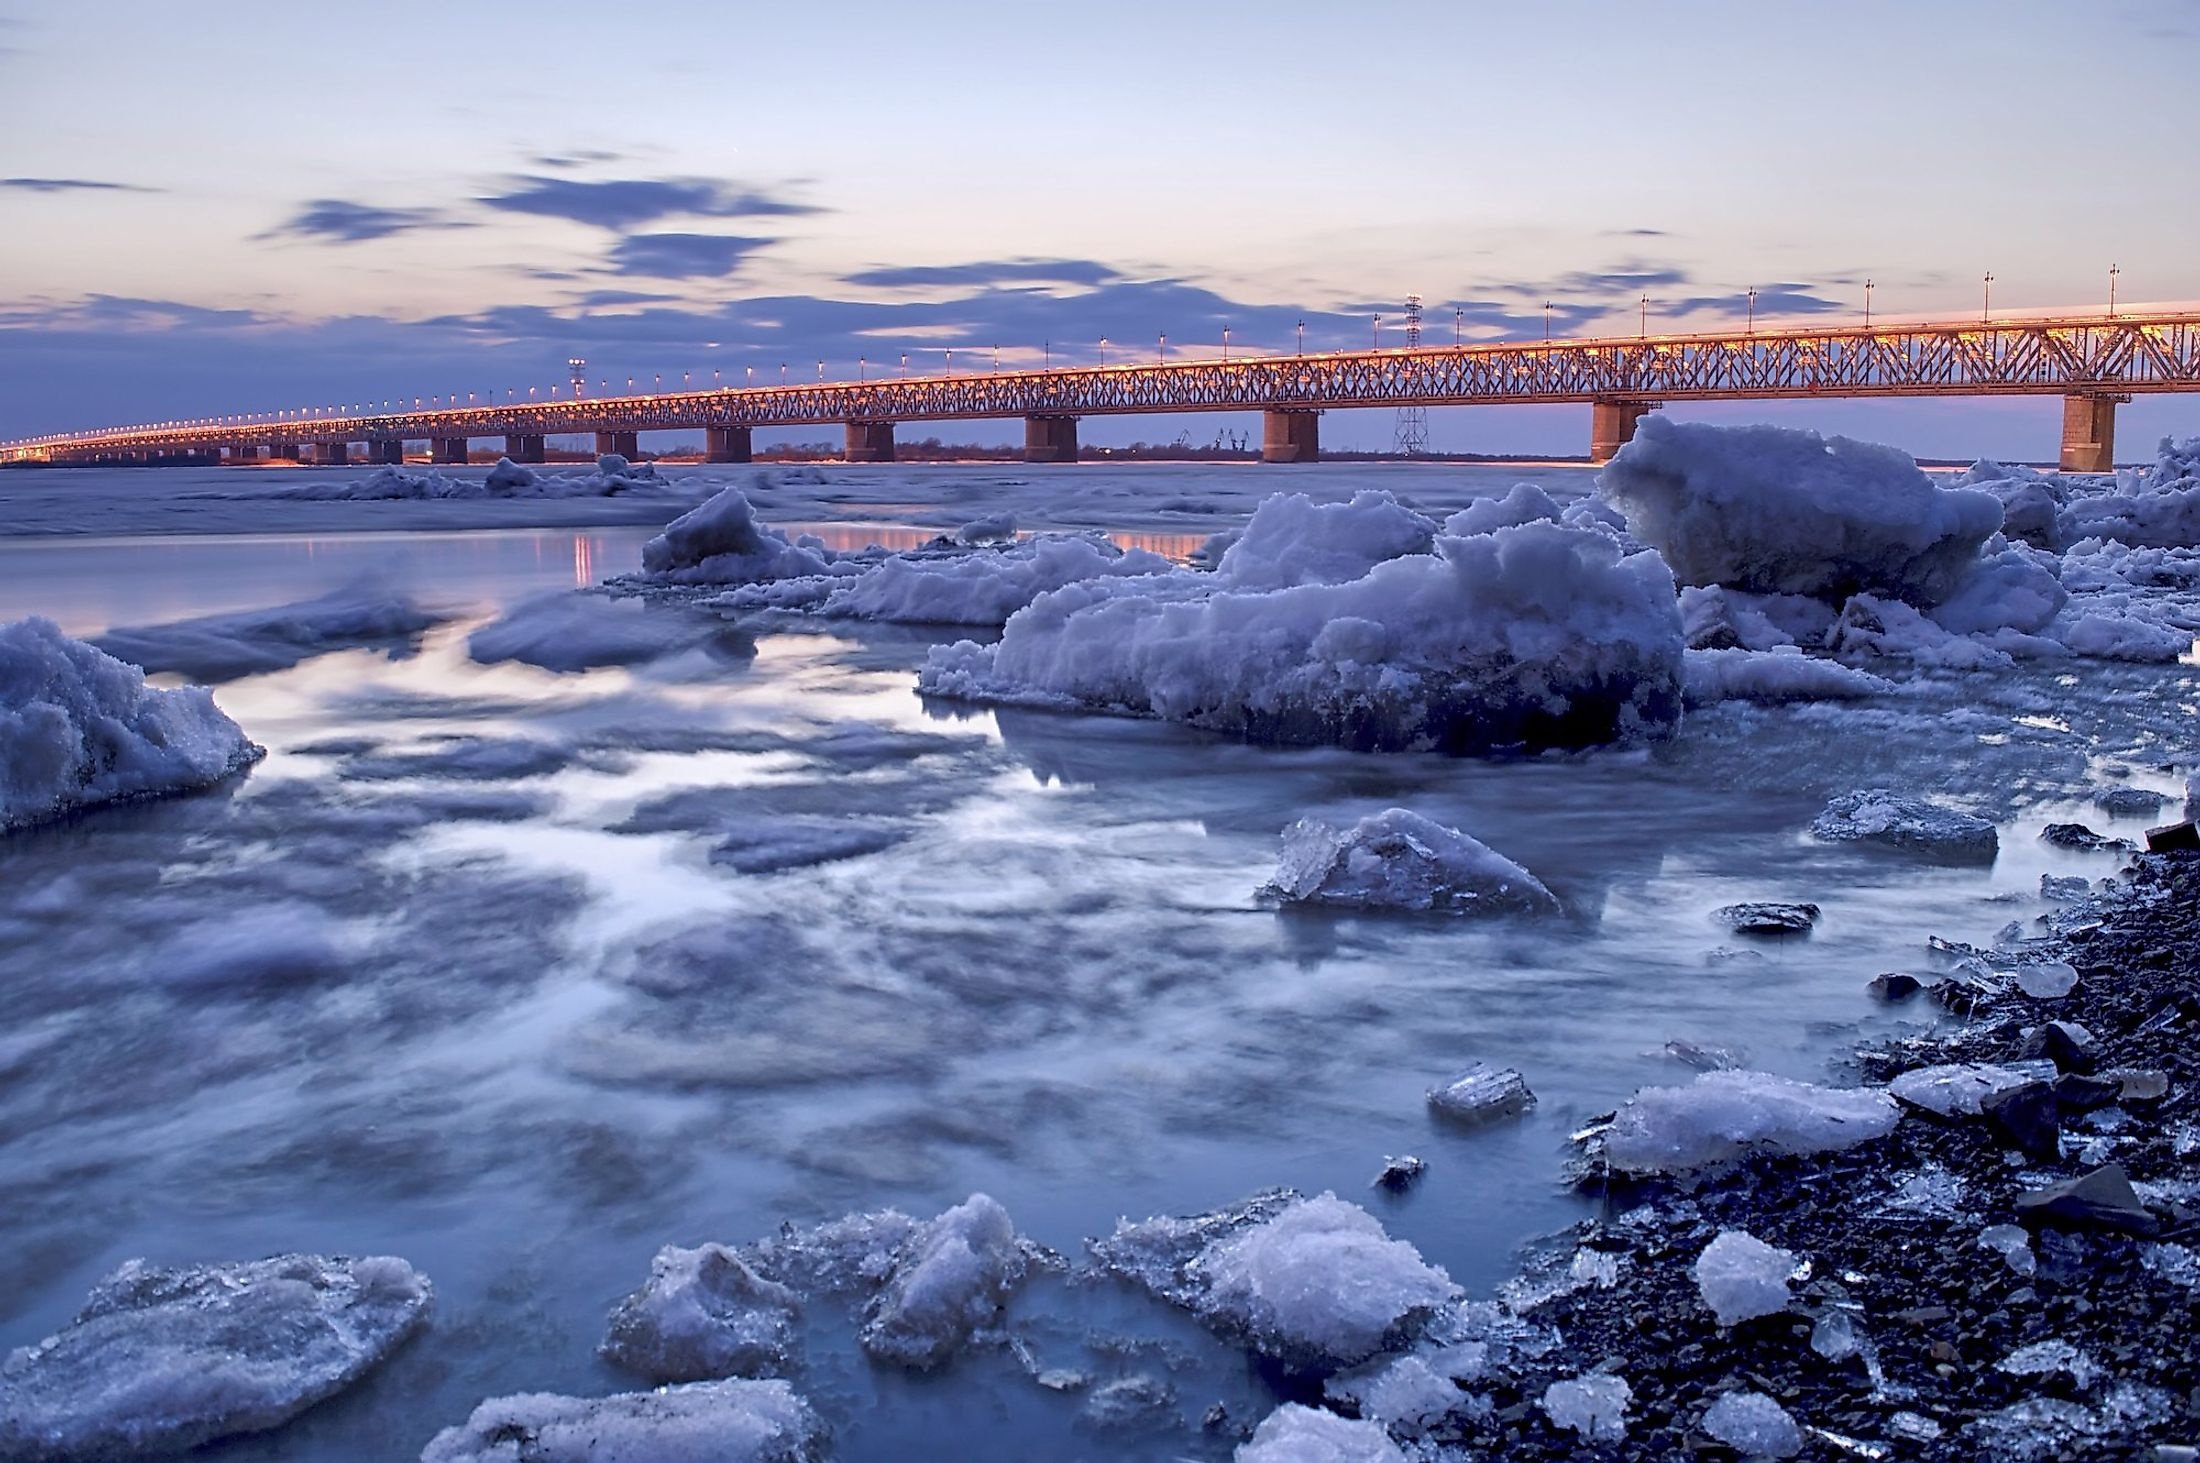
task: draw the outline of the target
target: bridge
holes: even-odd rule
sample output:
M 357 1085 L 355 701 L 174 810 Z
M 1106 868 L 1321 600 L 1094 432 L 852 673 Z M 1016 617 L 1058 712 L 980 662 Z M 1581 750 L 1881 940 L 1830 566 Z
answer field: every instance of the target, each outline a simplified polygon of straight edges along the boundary
M 1023 418 L 1027 462 L 1074 462 L 1083 416 L 1258 410 L 1263 414 L 1263 462 L 1317 461 L 1320 413 L 1333 408 L 1575 403 L 1591 406 L 1591 458 L 1604 462 L 1629 438 L 1642 414 L 1670 402 L 1962 396 L 2061 396 L 2064 406 L 2060 461 L 2066 471 L 2106 471 L 2113 462 L 2115 407 L 2138 393 L 2200 391 L 2200 312 L 2139 311 L 2117 314 L 1733 331 L 1137 362 L 709 389 L 395 410 L 309 409 L 145 424 L 0 443 L 0 463 L 196 463 L 261 460 L 398 463 L 414 441 L 437 463 L 464 463 L 472 440 L 495 439 L 515 462 L 542 462 L 548 436 L 592 433 L 598 451 L 633 454 L 640 431 L 702 431 L 710 462 L 749 462 L 757 428 L 840 425 L 848 462 L 893 461 L 897 423 Z

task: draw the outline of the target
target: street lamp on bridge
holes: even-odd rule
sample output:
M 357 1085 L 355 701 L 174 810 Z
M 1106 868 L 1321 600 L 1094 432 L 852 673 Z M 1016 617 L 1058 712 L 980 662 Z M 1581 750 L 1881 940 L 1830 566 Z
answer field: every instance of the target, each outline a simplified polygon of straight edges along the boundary
M 1987 272 L 1983 277 L 1982 316 L 1982 324 L 1988 323 L 1990 319 L 1991 285 L 1995 279 L 1991 272 Z

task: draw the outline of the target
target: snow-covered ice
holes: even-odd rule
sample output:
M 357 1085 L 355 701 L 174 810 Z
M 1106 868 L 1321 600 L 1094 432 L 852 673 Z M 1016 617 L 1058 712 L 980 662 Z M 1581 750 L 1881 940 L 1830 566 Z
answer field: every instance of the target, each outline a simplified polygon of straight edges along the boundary
M 1686 1086 L 1643 1088 L 1621 1109 L 1603 1138 L 1605 1156 L 1614 1167 L 1632 1173 L 1679 1173 L 1730 1159 L 1757 1148 L 1796 1155 L 1842 1149 L 1887 1134 L 1899 1119 L 1899 1108 L 1885 1093 L 1866 1089 L 1831 1089 L 1754 1071 L 1714 1071 L 1701 1074 Z
M 1699 1425 L 1707 1435 L 1728 1445 L 1745 1458 L 1790 1458 L 1802 1451 L 1803 1437 L 1793 1417 L 1774 1400 L 1756 1391 L 1733 1391 L 1722 1394 L 1705 1410 Z
M 515 660 L 555 672 L 577 672 L 601 666 L 627 665 L 650 660 L 703 641 L 724 628 L 704 619 L 672 608 L 635 602 L 618 602 L 592 591 L 558 591 L 522 600 L 470 634 L 467 644 L 471 658 L 484 664 Z
M 1041 594 L 1079 581 L 1167 573 L 1174 568 L 1169 561 L 1144 549 L 1119 549 L 1099 534 L 1047 534 L 1005 543 L 945 544 L 937 548 L 834 558 L 825 573 L 780 576 L 731 588 L 707 603 L 725 610 L 785 609 L 829 617 L 980 627 L 999 626 Z
M 1284 831 L 1282 853 L 1268 890 L 1285 901 L 1356 908 L 1422 911 L 1552 913 L 1559 909 L 1554 895 L 1532 874 L 1470 836 L 1404 808 L 1390 808 L 1342 829 L 1317 819 L 1301 819 Z
M 1794 1252 L 1767 1244 L 1742 1230 L 1722 1230 L 1699 1256 L 1692 1269 L 1701 1297 L 1723 1328 L 1786 1309 L 1789 1298 L 1789 1282 L 1797 1264 Z
M 1399 552 L 1413 541 L 1413 517 L 1385 495 L 1363 494 L 1324 520 L 1298 495 L 1269 499 L 1215 570 L 1078 582 L 1043 595 L 1009 619 L 997 644 L 965 642 L 933 649 L 918 683 L 928 695 L 1160 717 L 1264 741 L 1332 743 L 1369 750 L 1430 748 L 1464 753 L 1516 745 L 1582 745 L 1670 727 L 1679 716 L 1682 672 L 1679 614 L 1671 579 L 1655 554 L 1626 555 L 1606 534 L 1535 522 L 1478 536 L 1437 536 L 1432 552 Z
M 1103 1267 L 1189 1309 L 1215 1327 L 1297 1367 L 1348 1366 L 1409 1338 L 1414 1326 L 1459 1293 L 1443 1270 L 1426 1264 L 1411 1244 L 1389 1238 L 1378 1221 L 1364 1210 L 1327 1192 L 1310 1199 L 1284 1195 L 1261 1196 L 1236 1210 L 1186 1219 L 1123 1220 L 1112 1235 L 1090 1246 Z
M 1870 841 L 1950 858 L 1991 860 L 1998 851 L 1998 836 L 1993 822 L 1921 799 L 1877 789 L 1840 794 L 1831 800 L 1810 826 L 1813 837 L 1829 842 Z
M 993 1324 L 1029 1269 L 1029 1258 L 1006 1211 L 988 1195 L 978 1194 L 920 1226 L 900 1244 L 881 1290 L 866 1309 L 858 1340 L 873 1358 L 919 1369 L 937 1367 L 967 1345 L 974 1333 Z
M 813 538 L 793 541 L 758 520 L 747 497 L 737 488 L 728 487 L 675 520 L 642 547 L 643 579 L 668 584 L 736 585 L 796 577 L 858 572 L 860 566 L 842 559 Z
M 438 1433 L 421 1453 L 421 1463 L 681 1463 L 816 1463 L 825 1453 L 824 1429 L 806 1401 L 783 1380 L 717 1380 L 595 1398 L 524 1394 L 487 1399 L 461 1424 Z
M 1264 1418 L 1250 1439 L 1234 1450 L 1234 1463 L 1406 1463 L 1405 1456 L 1377 1421 L 1346 1419 L 1332 1412 L 1287 1402 Z
M 555 472 L 541 471 L 502 458 L 481 478 L 448 474 L 427 467 L 385 466 L 361 479 L 344 477 L 279 489 L 274 496 L 307 501 L 352 501 L 493 498 L 555 499 L 625 495 L 667 495 L 671 490 L 652 464 L 634 465 L 614 454 L 600 457 L 594 471 Z
M 1626 1435 L 1627 1409 L 1632 1400 L 1632 1389 L 1622 1377 L 1606 1374 L 1589 1374 L 1554 1382 L 1546 1388 L 1539 1403 L 1555 1427 L 1573 1430 L 1584 1443 L 1621 1441 Z
M 1759 651 L 1741 648 L 1687 650 L 1686 655 L 1686 697 L 1692 707 L 1730 700 L 1777 703 L 1802 700 L 1861 699 L 1891 694 L 1897 689 L 1889 680 L 1826 658 L 1805 655 L 1798 647 L 1788 646 Z
M 1325 1397 L 1354 1402 L 1362 1417 L 1375 1419 L 1407 1436 L 1422 1433 L 1451 1414 L 1474 1407 L 1478 1400 L 1462 1390 L 1453 1377 L 1440 1367 L 1442 1356 L 1432 1353 L 1399 1356 L 1372 1363 L 1356 1371 L 1331 1378 L 1324 1387 Z
M 117 627 L 102 633 L 93 643 L 106 653 L 151 672 L 175 671 L 201 681 L 215 681 L 283 669 L 328 652 L 364 645 L 406 650 L 425 631 L 447 617 L 394 588 L 363 580 L 306 601 L 264 609 L 224 613 L 154 625 Z
M 146 687 L 141 670 L 63 633 L 50 621 L 34 618 L 0 626 L 0 832 L 31 825 L 104 803 L 154 797 L 212 786 L 257 761 L 263 753 L 213 701 L 211 693 L 200 686 L 166 690 Z
M 1662 553 L 1682 584 L 1723 586 L 1760 593 L 1801 594 L 1836 602 L 1860 592 L 1878 592 L 1929 606 L 1949 597 L 2003 517 L 1999 499 L 1983 490 L 1940 488 L 1908 455 L 1892 447 L 1774 426 L 1727 427 L 1681 422 L 1653 413 L 1604 469 L 1598 490 L 1626 515 L 1631 533 Z
M 432 1288 L 408 1263 L 390 1256 L 351 1259 L 294 1254 L 248 1263 L 167 1268 L 133 1259 L 99 1282 L 74 1321 L 55 1335 L 12 1352 L 0 1366 L 0 1455 L 25 1462 L 177 1453 L 223 1437 L 271 1429 L 355 1382 L 407 1340 L 425 1320 Z
M 611 1362 L 660 1383 L 777 1373 L 790 1363 L 799 1300 L 791 1289 L 757 1275 L 736 1251 L 709 1243 L 690 1249 L 666 1246 L 653 1259 L 648 1283 L 618 1304 L 600 1351 Z

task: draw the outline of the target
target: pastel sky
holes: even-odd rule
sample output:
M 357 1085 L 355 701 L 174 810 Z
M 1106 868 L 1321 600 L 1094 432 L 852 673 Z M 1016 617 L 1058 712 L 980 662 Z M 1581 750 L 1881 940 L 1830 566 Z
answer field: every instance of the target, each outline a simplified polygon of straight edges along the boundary
M 2197 0 L 1871 0 L 1834 7 L 1696 0 L 1657 4 L 1295 3 L 917 4 L 532 3 L 0 0 L 0 436 L 171 416 L 550 384 L 577 353 L 601 380 L 830 373 L 969 360 L 1095 359 L 1103 335 L 1125 351 L 1251 349 L 1356 344 L 1418 291 L 1436 337 L 1541 334 L 1545 299 L 1560 332 L 1632 332 L 1644 292 L 1654 326 L 1708 326 L 1739 316 L 1754 284 L 1762 320 L 1859 316 L 1867 277 L 1884 316 L 1973 313 L 1990 269 L 1997 308 L 2100 307 L 2115 263 L 2123 302 L 2200 300 L 2200 119 L 2189 104 L 2200 42 Z M 2051 453 L 2055 402 L 1719 408 L 1883 437 L 1929 455 Z M 1480 450 L 1583 451 L 1586 408 L 1434 412 L 1436 445 Z M 2200 431 L 2200 402 L 2169 397 L 2124 409 L 2124 456 L 2168 430 Z M 1214 435 L 1215 421 L 1091 423 L 1087 441 Z M 1386 444 L 1388 414 L 1361 413 L 1324 428 L 1335 445 Z M 1005 441 L 991 425 L 948 434 Z

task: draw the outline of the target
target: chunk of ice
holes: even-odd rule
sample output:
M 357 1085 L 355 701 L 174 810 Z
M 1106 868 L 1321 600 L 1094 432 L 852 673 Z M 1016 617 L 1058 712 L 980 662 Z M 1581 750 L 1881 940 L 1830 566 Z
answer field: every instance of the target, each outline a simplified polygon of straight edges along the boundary
M 2044 962 L 2019 966 L 2014 973 L 2017 983 L 2024 994 L 2035 999 L 2058 999 L 2068 996 L 2078 983 L 2078 975 L 2074 967 L 2064 962 Z
M 487 1399 L 463 1423 L 438 1433 L 420 1454 L 422 1463 L 629 1463 L 814 1463 L 823 1456 L 823 1431 L 807 1403 L 783 1380 L 718 1380 L 597 1398 L 523 1394 Z
M 1704 1433 L 1736 1450 L 1746 1458 L 1789 1458 L 1802 1451 L 1802 1433 L 1791 1415 L 1775 1401 L 1756 1391 L 1739 1391 L 1722 1394 L 1704 1413 L 1700 1423 Z
M 1554 895 L 1528 871 L 1466 834 L 1403 808 L 1391 808 L 1342 829 L 1316 819 L 1300 819 L 1285 830 L 1282 853 L 1268 891 L 1288 901 L 1354 908 L 1420 911 L 1553 913 L 1559 908 Z
M 1992 860 L 1998 849 L 1998 834 L 1990 821 L 1918 799 L 1879 789 L 1842 794 L 1832 799 L 1811 826 L 1812 835 L 1824 841 L 1871 841 L 1952 858 Z
M 1536 1100 L 1519 1071 L 1476 1062 L 1441 1086 L 1430 1089 L 1426 1097 L 1433 1112 L 1456 1123 L 1474 1125 L 1520 1114 L 1533 1107 Z
M 2036 1273 L 2037 1260 L 2031 1248 L 2029 1232 L 2016 1225 L 2001 1224 L 1987 1227 L 1978 1235 L 1978 1243 L 1981 1248 L 2000 1255 L 2011 1270 L 2022 1277 Z
M 1892 1131 L 1900 1115 L 1895 1102 L 1882 1091 L 1829 1089 L 1753 1071 L 1704 1072 L 1686 1086 L 1643 1088 L 1623 1107 L 1604 1136 L 1604 1154 L 1614 1167 L 1630 1173 L 1678 1173 L 1738 1157 L 1756 1147 L 1798 1155 L 1843 1149 Z
M 1789 1298 L 1789 1284 L 1797 1264 L 1794 1252 L 1764 1243 L 1742 1230 L 1724 1229 L 1700 1255 L 1692 1270 L 1702 1298 L 1722 1327 L 1786 1309 Z
M 432 1293 L 428 1282 L 403 1260 L 387 1257 L 349 1259 L 294 1253 L 256 1262 L 169 1268 L 130 1260 L 99 1283 L 74 1321 L 54 1336 L 14 1351 L 0 1365 L 0 1455 L 12 1460 L 63 1460 L 180 1452 L 220 1438 L 271 1429 L 355 1382 L 399 1347 L 424 1321 Z
M 1028 1259 L 1005 1209 L 987 1195 L 977 1194 L 917 1229 L 899 1248 L 883 1288 L 867 1308 L 859 1339 L 866 1352 L 879 1359 L 918 1369 L 937 1367 L 968 1342 L 975 1332 L 993 1323 L 1027 1272 Z
M 2085 1352 L 2065 1340 L 2051 1339 L 2022 1346 L 1996 1365 L 1999 1370 L 2011 1375 L 2028 1377 L 2067 1374 L 2079 1388 L 2088 1387 L 2099 1373 L 2099 1368 Z
M 1623 1378 L 1607 1374 L 1591 1374 L 1551 1383 L 1544 1392 L 1540 1404 L 1554 1426 L 1573 1430 L 1583 1442 L 1617 1442 L 1626 1436 L 1626 1414 L 1633 1390 Z
M 1265 1417 L 1250 1439 L 1235 1450 L 1233 1463 L 1406 1463 L 1405 1457 L 1380 1424 L 1373 1421 L 1345 1419 L 1337 1414 L 1288 1402 Z
M 1980 1116 L 1984 1099 L 2000 1091 L 2022 1086 L 2032 1078 L 2003 1066 L 1988 1064 L 1944 1064 L 1920 1068 L 1897 1076 L 1888 1083 L 1888 1091 L 1902 1101 L 1944 1116 Z
M 648 1283 L 618 1304 L 600 1352 L 607 1360 L 659 1382 L 680 1382 L 777 1372 L 789 1363 L 798 1299 L 790 1289 L 757 1275 L 735 1251 L 716 1243 L 689 1249 L 666 1246 L 654 1258 Z

